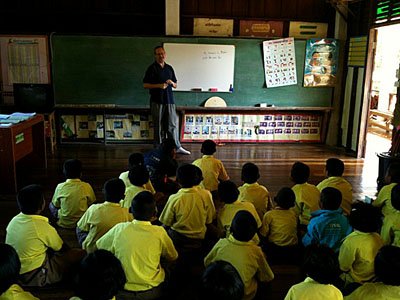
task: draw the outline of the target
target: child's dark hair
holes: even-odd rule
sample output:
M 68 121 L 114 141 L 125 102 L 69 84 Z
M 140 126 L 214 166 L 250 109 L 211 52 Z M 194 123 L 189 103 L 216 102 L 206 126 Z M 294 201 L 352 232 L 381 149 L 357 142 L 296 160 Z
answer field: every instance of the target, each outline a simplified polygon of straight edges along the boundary
M 311 244 L 305 248 L 305 252 L 302 267 L 303 272 L 314 280 L 322 284 L 331 284 L 336 283 L 340 273 L 339 265 L 337 257 L 332 249 L 325 245 L 319 244 Z
M 395 208 L 396 210 L 400 210 L 400 184 L 396 184 L 392 189 L 391 194 L 391 203 L 394 209 Z
M 154 198 L 152 194 L 148 191 L 144 191 L 139 193 L 133 198 L 131 205 L 130 210 L 130 211 L 135 219 L 141 221 L 150 221 L 156 214 L 156 206 Z
M 168 138 L 163 140 L 161 146 L 160 144 L 160 148 L 163 154 L 167 156 L 172 157 L 172 152 L 175 148 L 176 150 L 176 144 L 174 140 L 170 138 Z
M 256 233 L 257 231 L 257 223 L 253 215 L 249 212 L 245 210 L 241 210 L 237 212 L 232 221 L 230 229 L 231 233 L 236 240 L 246 242 L 251 240 Z
M 379 208 L 375 207 L 370 204 L 359 202 L 352 206 L 352 209 L 349 216 L 349 222 L 351 226 L 355 229 L 359 231 L 368 233 L 373 232 L 378 232 L 382 224 Z
M 117 178 L 114 178 L 107 180 L 104 185 L 103 190 L 105 201 L 116 203 L 117 203 L 122 199 L 124 198 L 125 189 L 125 185 L 123 181 L 121 179 Z
M 142 153 L 131 153 L 128 159 L 128 168 L 129 170 L 133 168 L 134 167 L 139 166 L 143 166 L 144 164 L 144 157 Z
M 43 191 L 41 186 L 36 184 L 32 184 L 24 187 L 17 193 L 17 201 L 19 208 L 22 213 L 30 215 L 38 213 L 42 208 L 44 200 Z
M 343 161 L 337 158 L 329 158 L 326 162 L 326 170 L 328 174 L 328 176 L 342 176 L 344 171 L 344 165 Z
M 257 182 L 258 179 L 260 178 L 259 169 L 255 164 L 249 162 L 245 164 L 244 164 L 242 168 L 241 175 L 241 180 L 246 183 L 251 184 Z
M 184 188 L 190 188 L 194 186 L 199 184 L 199 173 L 200 175 L 201 171 L 200 169 L 200 173 L 197 166 L 190 164 L 184 164 L 177 168 L 176 178 L 177 182 Z
M 78 269 L 78 273 L 75 279 L 75 292 L 77 296 L 83 300 L 90 300 L 94 299 L 103 300 L 107 300 L 112 298 L 123 288 L 126 281 L 126 277 L 121 263 L 111 252 L 104 250 L 97 250 L 92 253 L 88 254 L 81 262 Z
M 295 184 L 302 184 L 307 182 L 309 178 L 310 174 L 310 170 L 309 166 L 301 162 L 296 162 L 292 165 L 291 172 L 291 178 Z
M 202 276 L 201 281 L 201 285 L 200 289 L 201 299 L 209 299 L 232 300 L 239 300 L 243 299 L 244 295 L 244 285 L 242 280 L 239 274 L 235 268 L 229 263 L 225 261 L 216 261 L 208 265 Z
M 275 198 L 275 201 L 278 206 L 284 209 L 289 209 L 295 205 L 295 200 L 296 198 L 294 193 L 292 189 L 288 187 L 284 187 L 280 189 Z
M 387 245 L 382 247 L 377 254 L 375 258 L 374 264 L 375 272 L 377 279 L 385 284 L 385 285 L 400 286 L 400 247 L 393 246 L 391 245 Z
M 337 189 L 332 187 L 326 187 L 321 191 L 320 198 L 322 209 L 329 210 L 338 210 L 341 205 L 342 200 L 342 196 L 341 192 Z
M 63 169 L 64 176 L 68 179 L 74 179 L 79 178 L 81 177 L 82 169 L 82 163 L 80 160 L 76 159 L 69 159 L 64 162 Z
M 7 244 L 1 243 L 0 246 L 0 295 L 9 289 L 10 286 L 18 282 L 21 265 L 20 260 L 16 251 L 13 247 Z
M 137 166 L 136 166 L 129 170 L 128 175 L 129 181 L 130 181 L 132 185 L 138 186 L 142 186 L 149 181 L 149 174 L 145 166 L 139 166 L 141 165 Z
M 218 188 L 218 194 L 221 201 L 229 204 L 235 202 L 238 198 L 240 193 L 235 183 L 229 180 L 225 181 L 223 181 L 219 183 Z
M 203 153 L 205 155 L 211 155 L 215 153 L 216 151 L 216 143 L 212 140 L 206 140 L 202 142 L 201 153 Z
M 400 183 L 400 163 L 398 162 L 394 162 L 390 164 L 387 170 L 387 176 L 391 177 L 390 178 L 390 182 L 393 183 Z

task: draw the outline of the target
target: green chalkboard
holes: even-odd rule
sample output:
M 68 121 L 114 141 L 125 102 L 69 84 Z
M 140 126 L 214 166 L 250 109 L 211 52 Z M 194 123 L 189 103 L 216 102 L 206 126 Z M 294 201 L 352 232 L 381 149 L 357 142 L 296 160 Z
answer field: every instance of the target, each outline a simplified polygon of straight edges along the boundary
M 114 104 L 118 106 L 144 106 L 149 104 L 149 98 L 148 91 L 143 88 L 142 80 L 146 69 L 153 61 L 153 47 L 165 42 L 180 43 L 218 44 L 235 45 L 234 93 L 193 92 L 174 92 L 177 106 L 200 106 L 210 97 L 215 96 L 223 97 L 229 106 L 253 106 L 258 103 L 266 103 L 278 106 L 291 106 L 308 107 L 317 106 L 326 107 L 331 106 L 332 88 L 302 88 L 302 82 L 304 66 L 305 46 L 306 40 L 295 40 L 295 46 L 297 66 L 298 85 L 272 88 L 266 88 L 263 66 L 262 39 L 174 37 L 132 37 L 52 35 L 50 40 L 52 53 L 52 63 L 55 105 L 66 104 Z

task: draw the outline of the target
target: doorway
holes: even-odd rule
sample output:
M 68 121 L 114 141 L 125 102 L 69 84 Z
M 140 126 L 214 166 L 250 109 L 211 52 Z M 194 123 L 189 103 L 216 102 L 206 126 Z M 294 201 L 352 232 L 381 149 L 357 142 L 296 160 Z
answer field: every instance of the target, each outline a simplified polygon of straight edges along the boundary
M 400 30 L 400 24 L 376 28 L 376 35 L 373 60 L 372 75 L 370 80 L 369 101 L 368 125 L 367 129 L 365 155 L 365 159 L 376 159 L 376 153 L 386 152 L 390 150 L 392 130 L 393 128 L 391 123 L 396 102 L 396 96 L 397 90 L 393 83 L 396 81 L 396 70 L 399 69 L 400 59 L 400 41 L 397 37 Z

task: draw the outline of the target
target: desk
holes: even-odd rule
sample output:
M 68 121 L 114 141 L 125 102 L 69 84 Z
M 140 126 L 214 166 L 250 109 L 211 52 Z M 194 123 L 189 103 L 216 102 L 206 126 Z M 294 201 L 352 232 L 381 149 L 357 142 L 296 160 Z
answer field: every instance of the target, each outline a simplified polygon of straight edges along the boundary
M 24 166 L 26 169 L 30 167 L 47 168 L 46 154 L 46 149 L 44 129 L 44 119 L 43 115 L 36 115 L 33 117 L 20 123 L 7 127 L 0 128 L 0 191 L 3 193 L 13 193 L 17 192 L 19 187 L 17 181 L 16 162 L 23 160 L 24 162 Z
M 374 109 L 370 109 L 369 114 L 369 126 L 376 126 L 380 128 L 385 129 L 386 133 L 390 133 L 392 129 L 392 125 L 393 113 L 389 111 L 382 111 Z
M 320 143 L 325 141 L 328 121 L 331 107 L 206 107 L 177 107 L 182 114 L 181 142 L 200 142 L 206 139 L 211 139 L 220 142 L 312 142 Z

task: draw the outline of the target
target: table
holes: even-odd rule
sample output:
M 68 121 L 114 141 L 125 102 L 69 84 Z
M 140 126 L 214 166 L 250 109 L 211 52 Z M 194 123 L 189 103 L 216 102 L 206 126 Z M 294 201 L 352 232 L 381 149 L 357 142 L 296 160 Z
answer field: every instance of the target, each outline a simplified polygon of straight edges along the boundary
M 45 135 L 44 126 L 44 119 L 43 115 L 36 115 L 27 120 L 8 127 L 0 127 L 0 193 L 15 193 L 19 189 L 17 177 L 17 163 L 23 163 L 25 169 L 36 167 L 37 168 L 47 168 Z

